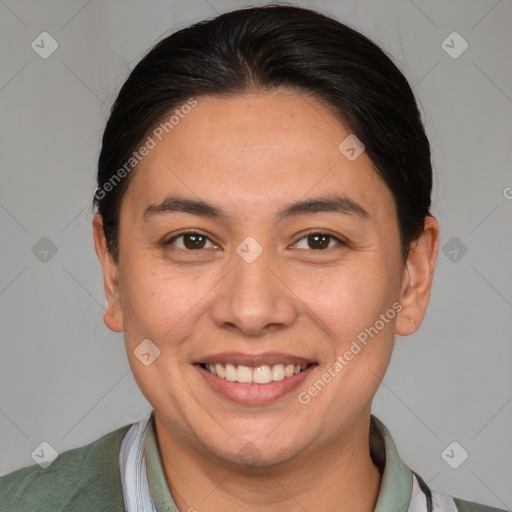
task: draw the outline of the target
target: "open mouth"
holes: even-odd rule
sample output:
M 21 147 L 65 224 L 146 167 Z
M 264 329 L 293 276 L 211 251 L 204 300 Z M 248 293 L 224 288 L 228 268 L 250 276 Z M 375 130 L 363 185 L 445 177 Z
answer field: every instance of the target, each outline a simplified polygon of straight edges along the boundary
M 284 380 L 299 374 L 314 364 L 298 365 L 289 363 L 267 364 L 259 365 L 255 367 L 233 364 L 229 363 L 225 364 L 221 363 L 200 363 L 201 368 L 220 378 L 232 382 L 236 382 L 244 384 L 267 384 Z

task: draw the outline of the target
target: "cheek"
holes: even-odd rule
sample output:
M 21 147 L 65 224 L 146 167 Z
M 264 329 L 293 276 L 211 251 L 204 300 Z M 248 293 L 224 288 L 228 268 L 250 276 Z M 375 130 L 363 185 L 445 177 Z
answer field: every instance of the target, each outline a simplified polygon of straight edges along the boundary
M 175 269 L 171 272 L 168 267 L 145 260 L 135 261 L 130 259 L 120 277 L 121 287 L 121 298 L 125 327 L 125 335 L 126 343 L 130 345 L 148 337 L 163 348 L 172 347 L 170 341 L 180 339 L 189 331 L 208 296 L 208 291 L 214 287 L 215 280 L 205 275 L 193 274 L 190 270 L 186 273 L 179 273 Z
M 378 388 L 389 364 L 393 348 L 395 325 L 398 305 L 398 273 L 381 263 L 354 265 L 332 273 L 327 277 L 309 282 L 304 289 L 304 301 L 316 317 L 320 318 L 324 326 L 328 328 L 330 347 L 325 346 L 324 357 L 318 373 L 318 379 L 327 379 L 329 383 L 320 393 L 315 385 L 302 391 L 312 398 L 310 403 L 320 411 L 326 423 L 331 422 L 335 431 L 338 427 L 339 418 L 348 411 L 361 410 L 369 404 Z
M 311 279 L 303 279 L 302 287 L 298 281 L 298 286 L 301 290 L 301 297 L 308 306 L 324 323 L 330 330 L 331 335 L 342 343 L 352 339 L 365 329 L 373 325 L 379 319 L 381 314 L 385 314 L 399 297 L 399 273 L 388 265 L 370 256 L 364 264 L 362 261 L 328 271 L 323 276 L 317 275 Z M 382 330 L 388 332 L 394 323 L 390 321 Z
M 184 355 L 180 349 L 195 323 L 194 315 L 200 306 L 200 299 L 205 293 L 198 284 L 192 287 L 194 279 L 187 280 L 182 276 L 170 273 L 164 266 L 157 267 L 148 260 L 136 260 L 132 258 L 127 260 L 120 275 L 122 308 L 125 321 L 124 337 L 128 359 L 135 379 L 142 393 L 155 409 L 164 410 L 172 406 L 172 410 L 186 410 L 186 402 L 189 397 L 176 382 L 184 381 L 181 362 Z M 150 357 L 143 358 L 148 352 Z

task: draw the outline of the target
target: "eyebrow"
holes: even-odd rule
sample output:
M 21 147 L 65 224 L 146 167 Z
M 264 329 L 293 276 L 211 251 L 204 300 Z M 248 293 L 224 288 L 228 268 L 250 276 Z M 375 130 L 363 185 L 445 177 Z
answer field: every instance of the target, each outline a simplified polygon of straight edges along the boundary
M 276 220 L 280 221 L 288 218 L 311 214 L 327 212 L 358 216 L 362 218 L 369 217 L 368 212 L 359 204 L 348 197 L 336 195 L 323 195 L 318 197 L 297 201 L 288 205 L 277 213 Z M 144 212 L 143 219 L 146 221 L 155 216 L 176 213 L 186 213 L 199 216 L 226 221 L 231 217 L 219 207 L 209 202 L 172 195 L 165 198 L 162 202 L 148 206 Z

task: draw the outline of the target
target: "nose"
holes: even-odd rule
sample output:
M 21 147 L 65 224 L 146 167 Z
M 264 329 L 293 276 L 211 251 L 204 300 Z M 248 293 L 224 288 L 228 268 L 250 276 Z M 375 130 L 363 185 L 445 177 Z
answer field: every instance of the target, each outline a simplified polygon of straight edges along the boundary
M 284 328 L 293 324 L 298 316 L 299 308 L 298 300 L 283 278 L 268 259 L 264 253 L 253 262 L 248 263 L 239 257 L 235 258 L 234 267 L 219 284 L 217 296 L 213 302 L 211 311 L 213 320 L 218 327 L 224 328 L 250 336 L 260 336 Z

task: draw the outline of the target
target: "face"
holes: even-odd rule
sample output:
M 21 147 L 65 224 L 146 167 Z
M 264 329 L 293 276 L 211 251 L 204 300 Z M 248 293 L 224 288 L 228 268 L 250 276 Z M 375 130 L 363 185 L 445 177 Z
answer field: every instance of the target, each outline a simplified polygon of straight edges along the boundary
M 351 132 L 324 106 L 310 98 L 284 92 L 227 98 L 197 97 L 197 104 L 145 157 L 133 173 L 120 210 L 119 264 L 106 252 L 98 217 L 95 228 L 97 248 L 102 263 L 109 306 L 105 318 L 110 328 L 124 332 L 128 358 L 139 387 L 156 411 L 157 422 L 168 434 L 214 458 L 237 463 L 250 457 L 253 464 L 270 465 L 317 453 L 368 420 L 371 402 L 389 363 L 396 331 L 406 335 L 411 313 L 419 324 L 425 306 L 411 291 L 421 279 L 410 278 L 428 273 L 424 264 L 420 273 L 402 262 L 397 217 L 392 194 L 376 172 L 366 152 L 351 160 L 338 147 Z

